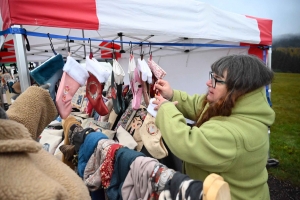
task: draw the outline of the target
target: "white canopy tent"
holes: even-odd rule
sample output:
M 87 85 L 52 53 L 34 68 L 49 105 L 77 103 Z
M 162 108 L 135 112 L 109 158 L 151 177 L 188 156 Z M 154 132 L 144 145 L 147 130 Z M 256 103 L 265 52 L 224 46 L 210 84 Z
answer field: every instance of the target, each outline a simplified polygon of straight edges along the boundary
M 188 0 L 184 1 L 176 0 L 153 1 L 119 0 L 112 1 L 106 0 L 88 0 L 83 2 L 78 0 L 70 0 L 60 1 L 50 0 L 42 3 L 38 0 L 3 0 L 0 4 L 1 17 L 0 24 L 2 31 L 26 30 L 31 49 L 30 51 L 25 51 L 24 36 L 16 33 L 0 36 L 0 45 L 6 48 L 7 52 L 2 53 L 0 62 L 12 62 L 15 57 L 19 69 L 22 92 L 29 86 L 29 76 L 27 66 L 27 61 L 44 61 L 53 55 L 47 35 L 48 32 L 56 52 L 67 57 L 67 37 L 74 40 L 70 45 L 72 55 L 76 60 L 81 60 L 92 51 L 96 59 L 107 58 L 111 56 L 105 50 L 111 51 L 111 43 L 112 39 L 116 47 L 126 52 L 120 54 L 118 60 L 122 67 L 127 71 L 129 52 L 129 42 L 133 43 L 133 51 L 136 58 L 143 52 L 146 59 L 149 54 L 150 46 L 153 54 L 153 58 L 167 73 L 165 79 L 169 81 L 173 88 L 184 90 L 191 94 L 205 92 L 210 66 L 214 61 L 223 56 L 233 54 L 254 54 L 262 58 L 267 58 L 269 67 L 271 67 L 271 47 L 265 57 L 264 51 L 256 47 L 264 47 L 272 45 L 272 20 L 256 18 L 221 10 L 196 0 Z M 92 43 L 87 43 L 90 37 Z M 125 78 L 125 83 L 129 81 Z

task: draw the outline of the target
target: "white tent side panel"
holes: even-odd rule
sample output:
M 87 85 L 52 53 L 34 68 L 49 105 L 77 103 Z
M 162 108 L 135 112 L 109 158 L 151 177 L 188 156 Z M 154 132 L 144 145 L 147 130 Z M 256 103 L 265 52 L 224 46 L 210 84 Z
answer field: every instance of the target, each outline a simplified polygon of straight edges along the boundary
M 222 48 L 212 50 L 208 49 L 199 52 L 176 55 L 164 57 L 153 57 L 154 61 L 160 65 L 167 73 L 164 79 L 168 81 L 174 89 L 183 90 L 190 94 L 202 94 L 207 92 L 206 80 L 208 82 L 210 68 L 211 64 L 220 58 L 227 55 L 238 54 L 248 54 L 248 48 L 226 49 Z M 129 59 L 125 58 L 121 58 L 119 62 L 126 72 L 127 72 Z M 125 84 L 129 84 L 128 73 L 126 75 L 124 80 Z

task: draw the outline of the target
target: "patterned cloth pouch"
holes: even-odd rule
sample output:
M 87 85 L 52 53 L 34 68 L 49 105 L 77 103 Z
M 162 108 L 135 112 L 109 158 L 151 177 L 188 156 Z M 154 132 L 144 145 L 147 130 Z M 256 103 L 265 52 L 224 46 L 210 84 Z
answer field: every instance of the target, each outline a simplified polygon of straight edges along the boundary
M 157 163 L 155 166 L 153 171 L 150 177 L 152 188 L 153 193 L 149 196 L 156 196 L 160 194 L 165 188 L 166 183 L 172 178 L 176 171 L 172 169 L 170 169 L 166 166 L 160 163 Z M 152 194 L 157 194 L 155 195 Z
M 151 59 L 153 58 L 148 58 L 148 65 L 151 70 L 157 79 L 161 79 L 165 77 L 164 76 L 166 75 L 166 73 L 159 65 L 154 62 L 155 61 Z
M 110 129 L 110 125 L 111 126 L 110 122 L 95 121 L 93 121 L 94 124 L 100 127 L 100 129 Z
M 121 144 L 112 144 L 109 148 L 107 152 L 106 157 L 101 166 L 100 169 L 101 182 L 104 189 L 106 189 L 109 187 L 110 183 L 114 168 L 115 156 L 116 151 L 124 146 L 120 145 Z
M 126 125 L 132 114 L 136 112 L 136 110 L 132 109 L 132 101 L 130 101 L 129 105 L 125 111 L 122 115 L 115 128 L 115 132 L 117 130 L 119 126 L 122 126 L 125 130 Z
M 137 147 L 137 143 L 131 135 L 121 126 L 119 126 L 118 130 L 117 128 L 116 136 L 116 140 L 121 144 L 129 148 L 130 149 L 135 149 Z
M 144 122 L 139 130 L 139 133 L 141 137 L 143 143 L 145 147 L 148 151 L 154 158 L 161 159 L 167 156 L 168 154 L 168 152 L 162 141 L 162 136 L 160 131 L 155 124 L 155 116 L 154 118 L 151 114 L 147 113 L 147 115 L 145 118 Z
M 89 189 L 91 191 L 95 191 L 100 188 L 101 184 L 101 181 L 100 168 L 106 157 L 108 150 L 112 144 L 116 144 L 117 143 L 113 140 L 107 139 L 103 139 L 99 141 L 97 146 L 94 152 L 90 158 L 88 162 L 84 171 L 84 174 L 83 179 L 85 184 Z

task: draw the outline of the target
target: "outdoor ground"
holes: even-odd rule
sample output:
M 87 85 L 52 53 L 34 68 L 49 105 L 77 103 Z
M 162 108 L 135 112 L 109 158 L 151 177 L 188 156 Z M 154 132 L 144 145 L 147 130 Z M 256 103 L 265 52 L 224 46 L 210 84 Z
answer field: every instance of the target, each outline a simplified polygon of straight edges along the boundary
M 270 192 L 271 200 L 300 200 L 300 188 L 295 186 L 293 186 L 287 181 L 282 181 L 278 179 L 271 175 L 269 175 L 269 179 L 268 181 Z

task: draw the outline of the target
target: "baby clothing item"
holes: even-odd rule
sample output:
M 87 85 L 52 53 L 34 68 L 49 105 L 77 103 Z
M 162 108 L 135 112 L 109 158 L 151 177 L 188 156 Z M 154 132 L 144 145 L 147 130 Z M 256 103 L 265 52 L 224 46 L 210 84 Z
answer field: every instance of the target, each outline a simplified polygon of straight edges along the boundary
M 68 55 L 67 60 L 67 61 L 63 69 L 63 73 L 56 97 L 56 105 L 59 113 L 62 119 L 64 119 L 68 117 L 71 112 L 72 108 L 72 106 L 71 101 L 74 95 L 77 91 L 79 87 L 85 85 L 86 80 L 88 79 L 89 75 L 86 69 L 82 66 L 73 58 L 69 56 Z

